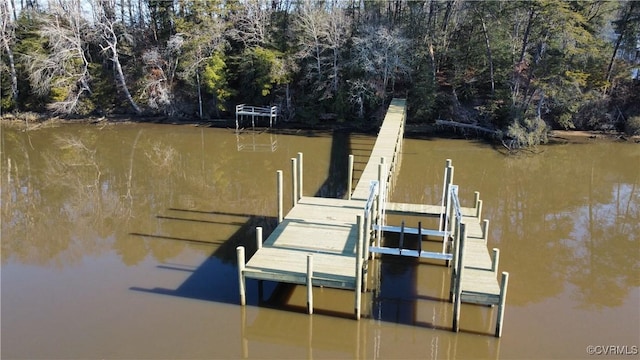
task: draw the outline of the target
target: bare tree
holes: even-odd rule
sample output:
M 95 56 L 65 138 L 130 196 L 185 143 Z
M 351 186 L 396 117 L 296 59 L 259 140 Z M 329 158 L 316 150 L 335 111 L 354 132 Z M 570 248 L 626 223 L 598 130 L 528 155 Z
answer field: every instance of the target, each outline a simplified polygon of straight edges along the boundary
M 246 47 L 263 46 L 267 44 L 269 35 L 270 20 L 273 9 L 269 0 L 247 0 L 239 11 L 231 14 L 231 21 L 234 25 L 229 33 L 232 38 L 243 42 Z
M 11 19 L 9 6 L 7 2 L 0 2 L 0 42 L 2 47 L 2 51 L 6 52 L 9 64 L 9 71 L 11 82 L 12 102 L 17 105 L 18 95 L 18 81 L 14 57 L 13 51 L 11 47 L 15 39 L 14 23 Z M 15 21 L 15 9 L 12 5 Z M 1 97 L 1 90 L 0 88 L 0 99 Z M 2 110 L 0 107 L 0 114 Z
M 407 76 L 409 72 L 409 41 L 397 30 L 390 30 L 384 26 L 379 26 L 365 25 L 360 35 L 353 38 L 354 45 L 352 51 L 352 60 L 355 67 L 360 67 L 372 81 L 379 97 L 383 97 L 390 82 L 393 89 L 397 77 Z
M 81 15 L 79 3 L 72 1 L 51 4 L 49 21 L 44 21 L 39 30 L 40 35 L 48 41 L 48 54 L 31 54 L 26 56 L 29 72 L 29 82 L 37 95 L 49 95 L 54 89 L 54 101 L 47 106 L 55 113 L 64 114 L 70 114 L 84 111 L 79 106 L 84 95 L 91 94 L 90 84 L 89 63 L 83 47 L 85 40 L 82 35 L 86 29 L 86 24 Z M 56 101 L 55 98 L 62 98 Z
M 331 51 L 331 59 L 332 71 L 330 77 L 332 86 L 332 90 L 334 94 L 338 92 L 339 78 L 339 74 L 342 67 L 340 56 L 342 50 L 350 35 L 350 18 L 345 14 L 343 10 L 335 7 L 329 17 L 327 27 L 325 30 L 325 35 L 329 50 Z
M 297 31 L 300 50 L 296 54 L 298 58 L 303 60 L 308 59 L 309 70 L 306 74 L 307 80 L 313 82 L 317 92 L 322 93 L 321 98 L 330 98 L 337 93 L 339 81 L 339 73 L 342 67 L 340 55 L 349 34 L 349 18 L 345 16 L 343 10 L 335 6 L 330 11 L 320 3 L 315 3 L 311 1 L 306 1 L 300 5 L 299 10 L 294 19 L 294 27 Z
M 112 62 L 115 68 L 116 74 L 116 79 L 130 104 L 137 114 L 141 114 L 142 111 L 132 96 L 127 85 L 126 78 L 123 71 L 119 55 L 119 40 L 122 38 L 128 41 L 132 41 L 131 37 L 126 33 L 123 24 L 115 18 L 115 0 L 95 0 L 91 2 L 93 8 L 95 19 L 95 24 L 99 32 L 100 41 L 102 50 Z
M 294 26 L 299 33 L 298 42 L 300 49 L 297 55 L 301 59 L 312 58 L 312 62 L 311 71 L 307 72 L 307 79 L 313 81 L 314 77 L 317 85 L 317 90 L 324 88 L 322 83 L 323 79 L 323 63 L 325 59 L 324 51 L 328 45 L 324 41 L 324 37 L 328 22 L 328 15 L 321 5 L 315 5 L 310 1 L 306 1 L 301 4 L 300 9 L 294 20 Z

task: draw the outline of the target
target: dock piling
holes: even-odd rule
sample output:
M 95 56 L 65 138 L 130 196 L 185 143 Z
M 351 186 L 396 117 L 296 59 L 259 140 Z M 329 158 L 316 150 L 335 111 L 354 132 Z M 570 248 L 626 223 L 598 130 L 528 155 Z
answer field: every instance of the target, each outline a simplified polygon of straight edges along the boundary
M 242 246 L 238 246 L 237 249 L 238 272 L 239 276 L 239 285 L 240 303 L 243 307 L 246 303 L 246 286 L 244 274 L 245 264 L 245 248 Z
M 485 243 L 485 245 L 488 239 L 489 219 L 485 219 L 483 220 L 482 229 L 483 239 Z
M 348 158 L 348 171 L 347 192 L 347 199 L 351 201 L 352 191 L 353 172 L 354 166 L 354 155 L 350 154 Z
M 455 291 L 453 313 L 453 324 L 452 329 L 455 333 L 459 331 L 459 324 L 461 301 L 462 285 L 461 287 L 462 273 L 464 268 L 463 263 L 463 259 L 464 249 L 466 237 L 466 226 L 463 222 L 460 226 L 460 237 L 458 253 L 457 268 L 457 272 L 456 287 Z
M 495 273 L 496 271 L 497 273 L 499 262 L 499 254 L 500 252 L 498 248 L 493 248 L 493 255 L 491 271 Z
M 422 251 L 422 224 L 420 220 L 418 223 L 418 253 L 419 257 Z
M 498 308 L 495 336 L 499 338 L 501 337 L 502 331 L 504 314 L 506 301 L 507 288 L 509 276 L 509 272 L 502 272 L 502 275 L 500 291 L 500 300 Z
M 293 206 L 294 208 L 297 203 L 298 197 L 298 192 L 297 187 L 298 183 L 297 178 L 297 170 L 298 172 L 297 159 L 295 158 L 291 158 L 292 178 L 292 208 Z
M 474 198 L 473 207 L 476 208 L 476 217 L 480 218 L 477 212 L 478 206 L 478 204 L 480 200 L 480 193 L 479 191 L 475 191 L 474 194 Z
M 307 258 L 307 279 L 306 283 L 307 287 L 307 308 L 308 314 L 313 314 L 313 287 L 312 283 L 313 271 L 313 255 L 308 253 Z
M 358 238 L 356 248 L 356 264 L 355 273 L 356 277 L 355 298 L 355 318 L 359 320 L 361 313 L 361 297 L 363 277 L 362 274 L 362 261 L 363 255 L 362 253 L 364 236 L 363 231 L 364 233 L 363 219 L 362 215 L 357 215 L 357 224 Z
M 262 248 L 263 238 L 263 234 L 262 236 L 263 230 L 263 228 L 261 227 L 256 227 L 256 241 L 257 249 L 261 249 Z
M 399 241 L 399 254 L 402 255 L 403 245 L 404 241 L 405 227 L 405 221 L 403 220 L 402 219 L 401 226 Z
M 302 200 L 303 192 L 303 153 L 298 151 L 297 156 L 297 175 L 298 183 L 297 190 L 298 188 L 297 196 L 298 202 L 301 198 Z
M 277 174 L 277 201 L 278 207 L 277 211 L 278 217 L 278 224 L 280 224 L 283 220 L 284 215 L 283 214 L 283 171 L 278 169 Z

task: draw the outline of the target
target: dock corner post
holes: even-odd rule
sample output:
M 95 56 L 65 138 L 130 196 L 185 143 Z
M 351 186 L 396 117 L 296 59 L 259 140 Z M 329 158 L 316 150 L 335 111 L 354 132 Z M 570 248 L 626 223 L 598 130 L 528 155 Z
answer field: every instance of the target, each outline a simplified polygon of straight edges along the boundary
M 263 238 L 263 228 L 261 227 L 256 227 L 256 243 L 257 249 L 261 249 L 262 248 Z
M 499 256 L 500 252 L 498 248 L 494 248 L 491 250 L 493 250 L 492 269 L 491 267 L 492 272 L 496 273 L 498 269 L 499 261 Z
M 303 153 L 298 151 L 297 156 L 297 169 L 298 173 L 297 174 L 298 183 L 297 190 L 298 188 L 297 198 L 298 200 L 302 199 L 303 193 Z
M 363 255 L 363 242 L 364 236 L 363 232 L 364 228 L 362 215 L 357 215 L 357 228 L 358 234 L 356 250 L 356 262 L 355 273 L 356 277 L 355 292 L 355 302 L 354 306 L 355 310 L 355 318 L 359 320 L 361 313 L 361 296 L 363 277 L 362 267 Z
M 500 300 L 498 310 L 496 325 L 495 337 L 501 337 L 502 333 L 503 322 L 506 300 L 507 288 L 508 284 L 509 272 L 503 272 L 502 275 L 500 293 Z
M 347 199 L 351 201 L 352 193 L 352 185 L 353 177 L 354 159 L 354 155 L 350 154 L 348 158 L 348 172 L 347 193 Z
M 313 271 L 313 255 L 308 253 L 307 258 L 307 278 L 306 282 L 307 288 L 307 310 L 308 314 L 313 314 L 313 287 L 312 283 Z
M 297 167 L 298 169 L 297 163 L 297 159 L 295 158 L 291 158 L 292 174 L 292 208 L 293 206 L 294 208 L 297 203 L 297 197 L 298 193 L 297 186 Z
M 482 228 L 482 238 L 486 245 L 486 243 L 488 239 L 489 224 L 489 220 L 488 219 L 484 219 L 483 221 Z
M 475 191 L 474 194 L 474 199 L 473 206 L 476 210 L 477 212 L 479 202 L 480 200 L 480 193 L 479 191 Z
M 462 273 L 464 268 L 463 264 L 463 260 L 464 248 L 466 237 L 466 225 L 462 223 L 460 226 L 460 232 L 459 249 L 457 249 L 458 254 L 458 258 L 456 266 L 457 267 L 456 271 L 457 275 L 455 293 L 454 297 L 453 316 L 453 324 L 452 329 L 455 333 L 459 331 L 460 308 L 461 306 L 462 282 Z
M 239 276 L 239 283 L 240 305 L 246 305 L 246 286 L 244 274 L 245 264 L 245 248 L 242 246 L 238 246 L 237 249 L 238 272 Z
M 283 220 L 283 171 L 278 169 L 277 174 L 277 207 L 278 224 L 282 222 Z
M 454 216 L 453 218 L 454 222 L 454 227 L 455 231 L 453 234 L 453 242 L 451 252 L 452 256 L 451 267 L 450 292 L 450 300 L 452 303 L 455 299 L 455 295 L 457 280 L 457 263 L 459 260 L 458 255 L 458 251 L 460 240 L 460 223 L 458 218 Z

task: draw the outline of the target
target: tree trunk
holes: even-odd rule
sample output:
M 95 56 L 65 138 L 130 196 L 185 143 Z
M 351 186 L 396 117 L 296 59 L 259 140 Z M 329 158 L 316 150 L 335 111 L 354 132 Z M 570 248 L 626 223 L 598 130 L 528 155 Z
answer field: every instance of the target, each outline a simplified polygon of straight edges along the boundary
M 491 93 L 492 97 L 495 93 L 495 87 L 494 70 L 494 66 L 493 62 L 489 36 L 483 16 L 483 14 L 478 13 L 481 23 L 486 46 L 487 56 L 490 68 Z
M 202 96 L 200 78 L 199 71 L 200 70 L 196 69 L 196 74 L 197 86 L 199 109 L 199 118 L 202 119 L 203 117 L 203 107 Z
M 18 82 L 17 75 L 13 53 L 8 43 L 8 39 L 4 39 L 3 43 L 5 51 L 7 52 L 7 56 L 9 61 L 9 68 L 11 81 L 12 101 L 15 106 L 19 105 L 18 104 Z
M 135 111 L 139 116 L 142 112 L 130 93 L 126 84 L 126 80 L 118 57 L 117 50 L 115 46 L 111 48 L 112 52 L 112 60 L 116 68 L 117 79 L 121 86 L 124 92 L 127 99 Z
M 606 78 L 607 84 L 611 81 L 613 70 L 615 58 L 626 33 L 629 19 L 631 16 L 635 6 L 637 6 L 636 2 L 632 1 L 624 5 L 624 13 L 620 21 L 621 27 L 618 31 L 619 31 L 619 35 L 616 41 L 613 52 L 610 59 L 607 69 L 607 74 Z M 606 93 L 609 87 L 608 84 L 605 92 Z

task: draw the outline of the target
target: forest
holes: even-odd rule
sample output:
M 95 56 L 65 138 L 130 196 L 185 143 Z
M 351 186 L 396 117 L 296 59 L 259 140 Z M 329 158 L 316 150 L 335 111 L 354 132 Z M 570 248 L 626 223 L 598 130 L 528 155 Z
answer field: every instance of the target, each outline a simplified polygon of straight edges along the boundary
M 0 102 L 2 114 L 32 112 L 75 119 L 91 116 L 169 117 L 203 121 L 233 117 L 236 104 L 279 105 L 282 120 L 308 124 L 329 123 L 376 123 L 391 97 L 408 98 L 408 122 L 422 124 L 445 123 L 469 126 L 510 139 L 514 146 L 526 146 L 544 142 L 549 129 L 624 131 L 631 135 L 640 133 L 640 1 L 577 1 L 543 0 L 519 1 L 403 0 L 4 0 L 0 4 L 1 47 Z

